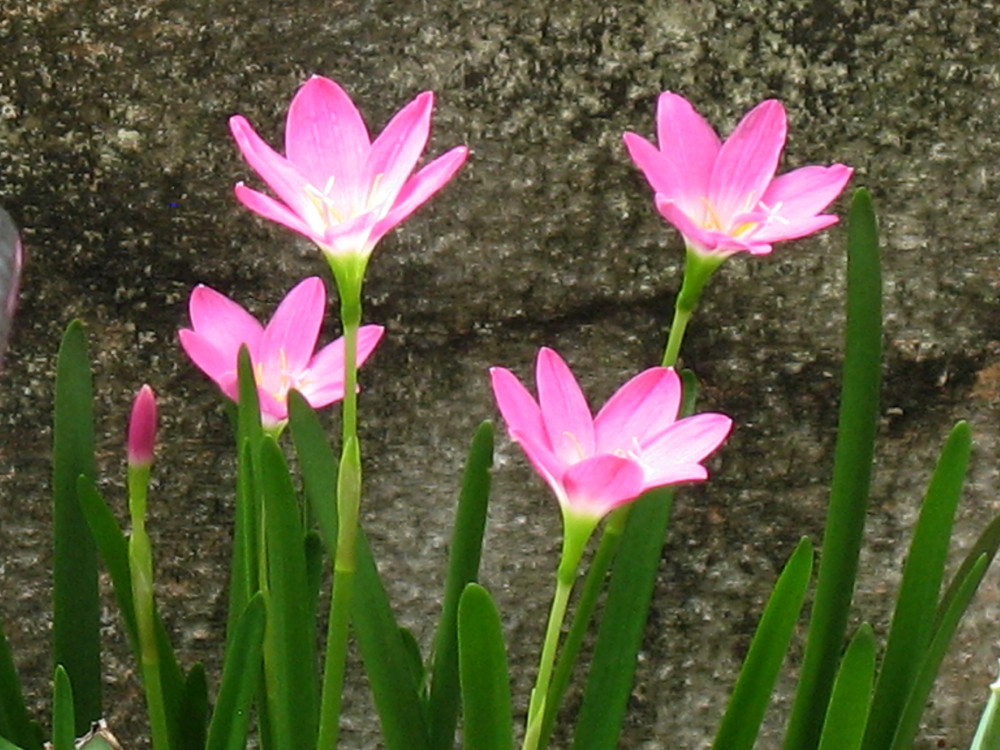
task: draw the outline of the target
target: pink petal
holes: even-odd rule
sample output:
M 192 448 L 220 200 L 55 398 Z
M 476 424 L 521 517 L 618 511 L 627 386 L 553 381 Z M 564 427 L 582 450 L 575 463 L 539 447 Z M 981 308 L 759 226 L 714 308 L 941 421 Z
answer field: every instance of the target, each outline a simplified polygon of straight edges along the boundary
M 673 196 L 676 181 L 672 179 L 675 175 L 676 170 L 667 161 L 659 150 L 646 139 L 632 132 L 625 132 L 623 136 L 623 140 L 630 157 L 643 174 L 655 193 L 666 193 Z
M 262 325 L 242 307 L 232 300 L 213 289 L 199 284 L 192 292 L 189 302 L 189 312 L 193 329 L 212 346 L 220 351 L 222 355 L 232 360 L 234 369 L 240 345 L 246 342 L 252 357 L 255 357 L 263 331 Z
M 330 187 L 328 194 L 339 205 L 357 205 L 356 194 L 368 187 L 361 185 L 364 165 L 370 148 L 368 132 L 360 113 L 345 91 L 335 81 L 315 75 L 298 90 L 289 108 L 285 133 L 286 153 L 289 160 L 299 168 L 311 184 L 322 192 Z
M 841 192 L 850 178 L 853 170 L 843 164 L 835 164 L 830 166 L 807 166 L 781 175 L 772 180 L 761 200 L 767 208 L 791 223 L 813 218 L 829 205 Z
M 665 161 L 672 165 L 672 173 L 668 175 L 668 189 L 660 190 L 676 200 L 685 202 L 707 196 L 713 167 L 720 151 L 721 142 L 711 125 L 702 117 L 684 97 L 671 92 L 663 92 L 657 102 L 657 135 L 658 145 Z
M 642 446 L 640 460 L 645 470 L 648 487 L 680 480 L 673 478 L 688 471 L 685 466 L 700 463 L 722 443 L 731 430 L 732 420 L 723 414 L 705 413 L 680 420 Z
M 501 367 L 492 367 L 490 371 L 492 387 L 497 405 L 510 432 L 520 434 L 533 442 L 544 446 L 548 451 L 552 450 L 542 417 L 541 411 L 536 401 L 511 371 Z
M 373 143 L 366 162 L 365 175 L 374 193 L 370 200 L 370 205 L 379 205 L 387 201 L 392 203 L 415 167 L 426 145 L 429 133 L 433 96 L 432 92 L 423 92 L 396 114 Z
M 767 243 L 785 240 L 795 239 L 809 235 L 838 222 L 838 216 L 825 214 L 791 223 L 783 223 L 779 221 L 775 221 L 759 229 L 753 236 L 754 243 Z
M 701 252 L 713 252 L 719 247 L 720 243 L 729 238 L 728 234 L 718 231 L 705 228 L 682 209 L 678 204 L 659 194 L 654 197 L 656 207 L 660 214 L 680 232 L 688 245 Z
M 459 146 L 452 149 L 425 166 L 406 182 L 396 199 L 393 207 L 387 215 L 374 226 L 370 242 L 375 243 L 387 232 L 400 223 L 449 181 L 465 160 L 468 154 L 468 147 Z
M 566 501 L 566 491 L 562 481 L 562 477 L 568 467 L 561 459 L 552 452 L 548 445 L 547 437 L 542 437 L 544 443 L 534 439 L 514 429 L 509 429 L 511 438 L 519 444 L 535 470 L 549 485 L 561 503 Z
M 250 188 L 241 183 L 237 183 L 234 189 L 236 197 L 243 205 L 267 219 L 283 225 L 306 236 L 314 241 L 319 241 L 322 236 L 316 234 L 308 222 L 298 214 L 294 212 L 285 205 L 264 194 Z
M 765 100 L 746 115 L 720 149 L 712 174 L 709 187 L 708 198 L 724 225 L 728 218 L 752 208 L 760 201 L 777 168 L 780 154 L 785 142 L 787 126 L 784 108 L 778 100 Z M 723 231 L 730 228 L 722 225 Z
M 299 386 L 299 390 L 312 407 L 318 408 L 342 399 L 344 395 L 344 365 L 345 343 L 342 336 L 324 347 L 314 356 Z M 384 327 L 376 325 L 367 325 L 359 327 L 356 354 L 356 364 L 359 368 L 370 355 L 384 334 Z
M 258 398 L 262 422 L 266 428 L 270 428 L 286 420 L 288 416 L 287 411 L 287 402 L 284 398 L 280 400 L 262 386 L 258 386 Z
M 574 512 L 594 517 L 602 517 L 615 508 L 635 499 L 644 490 L 643 469 L 632 460 L 615 455 L 603 454 L 589 458 L 570 467 L 561 478 L 566 492 L 569 508 Z
M 244 117 L 237 115 L 229 119 L 231 132 L 245 159 L 282 201 L 286 203 L 291 211 L 307 221 L 307 217 L 315 214 L 316 210 L 305 191 L 309 179 L 294 164 L 276 152 L 259 137 Z M 318 187 L 322 190 L 323 182 Z
M 235 385 L 235 377 L 237 361 L 235 353 L 221 351 L 202 335 L 195 331 L 188 329 L 180 329 L 179 334 L 180 344 L 193 363 L 220 387 L 231 380 Z M 235 387 L 232 392 L 225 392 L 229 396 L 235 399 L 236 395 Z
M 616 450 L 632 451 L 646 439 L 662 432 L 676 420 L 681 400 L 681 386 L 679 378 L 672 368 L 656 367 L 648 369 L 632 378 L 615 393 L 601 409 L 594 421 L 597 444 L 596 450 L 600 453 L 610 453 Z
M 593 419 L 583 394 L 574 376 L 564 361 L 554 350 L 543 347 L 539 352 L 536 365 L 536 380 L 542 417 L 550 441 L 556 455 L 569 465 L 593 455 L 595 446 Z
M 326 293 L 322 280 L 318 277 L 309 277 L 298 284 L 285 296 L 264 331 L 259 350 L 259 359 L 265 371 L 275 371 L 295 375 L 306 369 L 313 354 L 326 306 Z

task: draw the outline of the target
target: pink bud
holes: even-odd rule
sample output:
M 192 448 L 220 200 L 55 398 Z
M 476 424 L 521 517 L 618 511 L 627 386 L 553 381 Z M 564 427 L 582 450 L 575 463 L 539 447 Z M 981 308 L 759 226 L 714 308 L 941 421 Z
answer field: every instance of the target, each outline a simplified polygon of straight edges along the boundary
M 134 401 L 131 414 L 128 431 L 128 461 L 131 466 L 148 465 L 152 463 L 157 424 L 157 408 L 154 392 L 148 384 L 144 384 L 140 389 Z

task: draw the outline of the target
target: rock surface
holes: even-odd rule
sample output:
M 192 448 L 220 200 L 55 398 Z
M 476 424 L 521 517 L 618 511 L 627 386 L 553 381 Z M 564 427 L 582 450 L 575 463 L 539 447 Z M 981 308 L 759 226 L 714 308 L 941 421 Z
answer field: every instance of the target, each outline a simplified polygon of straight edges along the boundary
M 430 155 L 465 142 L 473 153 L 456 180 L 376 249 L 366 287 L 366 320 L 387 325 L 388 337 L 363 374 L 362 419 L 367 484 L 363 518 L 400 617 L 427 648 L 437 613 L 452 506 L 466 444 L 479 420 L 495 416 L 485 370 L 501 363 L 527 376 L 539 345 L 554 346 L 568 359 L 597 404 L 629 375 L 659 359 L 683 260 L 680 238 L 654 212 L 648 188 L 624 155 L 622 131 L 653 135 L 655 96 L 666 88 L 685 94 L 723 133 L 763 97 L 783 99 L 791 124 L 783 168 L 840 161 L 855 167 L 854 185 L 872 189 L 884 232 L 886 353 L 882 424 L 857 614 L 884 633 L 914 512 L 939 446 L 955 419 L 970 419 L 976 439 L 971 478 L 956 529 L 963 548 L 999 509 L 1000 335 L 997 264 L 1000 60 L 994 37 L 1000 16 L 995 2 L 701 0 L 607 3 L 594 0 L 238 3 L 225 0 L 6 0 L 0 15 L 0 201 L 21 225 L 28 257 L 16 329 L 0 382 L 0 613 L 30 691 L 41 706 L 47 702 L 50 420 L 54 355 L 64 324 L 78 316 L 88 327 L 95 369 L 102 488 L 124 518 L 124 433 L 131 395 L 145 381 L 159 393 L 163 426 L 150 517 L 164 611 L 185 663 L 200 659 L 217 675 L 233 482 L 229 429 L 215 389 L 178 351 L 176 329 L 187 324 L 186 297 L 195 283 L 207 283 L 264 316 L 301 276 L 327 273 L 310 243 L 241 209 L 230 193 L 234 181 L 257 182 L 227 135 L 227 116 L 242 112 L 271 143 L 280 143 L 285 109 L 297 86 L 314 72 L 334 77 L 350 91 L 374 131 L 421 89 L 437 92 Z M 683 491 L 675 507 L 622 748 L 707 748 L 762 603 L 800 534 L 819 540 L 831 464 L 841 346 L 844 229 L 838 226 L 759 258 L 733 258 L 713 280 L 685 344 L 684 359 L 705 383 L 702 407 L 731 413 L 739 426 L 713 466 L 712 482 Z M 559 535 L 556 505 L 506 437 L 500 441 L 483 577 L 503 611 L 515 677 L 516 711 L 523 713 L 548 603 Z M 919 749 L 968 745 L 998 653 L 1000 599 L 995 571 L 989 575 L 945 663 Z M 109 597 L 107 699 L 112 726 L 127 747 L 145 746 L 140 691 Z M 378 747 L 377 727 L 364 684 L 355 679 L 346 697 L 345 747 Z M 765 747 L 776 747 L 785 701 L 772 712 Z M 324 340 L 337 335 L 333 304 Z

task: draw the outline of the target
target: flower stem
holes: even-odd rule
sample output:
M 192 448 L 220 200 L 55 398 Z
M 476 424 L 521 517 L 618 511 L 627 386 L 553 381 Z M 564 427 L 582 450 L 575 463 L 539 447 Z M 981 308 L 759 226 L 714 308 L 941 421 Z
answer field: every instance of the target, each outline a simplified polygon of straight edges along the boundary
M 538 746 L 542 750 L 547 747 L 561 702 L 569 683 L 585 635 L 594 612 L 609 569 L 617 551 L 628 515 L 629 504 L 615 510 L 609 515 L 598 547 L 591 562 L 580 597 L 573 615 L 569 631 L 560 651 L 546 699 L 546 706 Z
M 535 686 L 531 694 L 525 736 L 522 750 L 537 750 L 542 732 L 546 702 L 559 635 L 565 615 L 569 596 L 572 588 L 572 579 L 565 581 L 559 576 L 551 608 Z
M 152 584 L 153 578 L 151 544 L 145 529 L 145 518 L 148 482 L 150 471 L 147 465 L 129 466 L 128 473 L 129 501 L 132 530 L 129 540 L 129 566 L 140 655 L 140 664 L 149 718 L 153 750 L 170 750 L 168 727 L 155 631 L 155 609 Z
M 331 260 L 331 268 L 337 281 L 345 347 L 344 358 L 344 396 L 342 406 L 343 446 L 338 478 L 337 499 L 338 527 L 324 667 L 317 747 L 332 750 L 336 747 L 338 735 L 355 567 L 355 554 L 361 491 L 361 464 L 357 430 L 357 339 L 362 315 L 361 292 L 364 265 L 336 264 Z

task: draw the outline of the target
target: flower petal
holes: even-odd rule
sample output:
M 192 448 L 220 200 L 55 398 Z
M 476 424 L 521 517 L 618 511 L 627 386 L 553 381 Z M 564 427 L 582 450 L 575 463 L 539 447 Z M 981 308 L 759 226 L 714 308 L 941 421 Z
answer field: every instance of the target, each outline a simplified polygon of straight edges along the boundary
M 544 347 L 539 352 L 536 364 L 536 380 L 542 417 L 550 441 L 556 455 L 568 465 L 594 455 L 595 444 L 593 419 L 585 398 L 575 378 L 565 362 L 554 350 Z
M 795 239 L 809 235 L 838 222 L 838 217 L 834 215 L 822 214 L 821 215 L 791 223 L 783 223 L 779 221 L 774 221 L 767 225 L 762 227 L 754 233 L 753 238 L 754 243 L 769 243 L 784 240 Z
M 676 420 L 681 400 L 681 388 L 680 379 L 672 368 L 654 367 L 646 370 L 632 378 L 615 393 L 600 410 L 594 421 L 597 445 L 596 450 L 600 453 L 611 453 L 616 450 L 631 451 L 640 446 L 649 438 L 662 432 Z
M 805 219 L 813 218 L 829 205 L 841 192 L 850 178 L 853 170 L 843 164 L 836 164 L 829 166 L 809 166 L 797 169 L 779 176 L 772 180 L 762 198 L 765 207 L 783 219 L 793 224 Z
M 282 373 L 294 376 L 306 369 L 313 354 L 326 306 L 326 290 L 320 277 L 310 277 L 297 284 L 284 298 L 264 330 L 258 357 L 266 374 Z
M 290 105 L 287 118 L 285 141 L 287 157 L 306 177 L 312 185 L 333 199 L 338 206 L 353 206 L 358 204 L 356 197 L 359 191 L 367 192 L 367 185 L 363 185 L 363 171 L 370 147 L 368 131 L 358 110 L 347 94 L 335 81 L 319 76 L 313 76 L 297 92 Z
M 237 183 L 234 188 L 234 192 L 237 198 L 243 205 L 267 219 L 274 221 L 302 234 L 314 241 L 321 239 L 321 235 L 317 235 L 313 229 L 306 220 L 282 203 L 241 183 Z
M 372 144 L 366 163 L 365 176 L 370 185 L 373 193 L 369 198 L 370 205 L 379 205 L 387 202 L 391 205 L 418 162 L 428 140 L 433 99 L 433 93 L 428 91 L 420 94 L 395 115 Z
M 464 146 L 457 146 L 425 166 L 408 180 L 398 195 L 392 208 L 386 216 L 375 224 L 371 234 L 370 242 L 374 244 L 390 230 L 405 219 L 449 181 L 465 160 L 468 154 L 468 148 Z
M 498 408 L 511 433 L 518 433 L 530 440 L 543 446 L 551 452 L 552 447 L 549 441 L 540 409 L 534 398 L 511 371 L 502 367 L 492 367 L 490 371 L 491 383 Z
M 697 465 L 716 449 L 726 438 L 732 428 L 732 420 L 723 414 L 704 413 L 680 420 L 642 446 L 640 460 L 646 473 L 647 486 L 655 486 L 690 479 L 701 479 L 705 476 L 688 476 L 694 472 L 692 465 Z
M 231 398 L 236 399 L 236 389 L 227 392 L 224 386 L 230 383 L 235 384 L 235 378 L 237 359 L 231 352 L 223 352 L 204 336 L 196 331 L 188 329 L 180 329 L 179 334 L 180 344 L 192 362 L 220 387 Z
M 672 92 L 664 92 L 659 96 L 657 104 L 657 137 L 659 149 L 664 159 L 672 168 L 665 174 L 668 184 L 665 190 L 656 189 L 686 205 L 707 196 L 713 168 L 721 147 L 720 139 L 712 127 L 685 98 Z
M 313 357 L 299 387 L 300 392 L 315 409 L 342 399 L 344 395 L 344 365 L 345 343 L 344 338 L 340 337 L 324 347 Z M 384 334 L 384 327 L 377 325 L 367 325 L 359 327 L 356 353 L 356 364 L 359 368 L 370 355 Z
M 568 468 L 562 478 L 562 483 L 565 488 L 570 511 L 593 517 L 602 517 L 615 508 L 633 500 L 644 490 L 644 477 L 642 468 L 635 461 L 615 455 L 603 454 L 586 459 Z
M 785 110 L 778 100 L 766 100 L 747 113 L 720 149 L 710 180 L 708 198 L 722 224 L 721 229 L 730 229 L 726 224 L 728 219 L 755 206 L 762 198 L 777 168 L 780 154 L 785 142 L 787 128 Z
M 198 285 L 192 292 L 189 302 L 189 312 L 193 329 L 224 356 L 230 359 L 234 370 L 240 345 L 246 342 L 252 358 L 256 356 L 263 329 L 259 322 L 237 303 L 215 290 L 203 285 Z
M 305 189 L 308 182 L 306 175 L 287 159 L 276 152 L 258 136 L 246 119 L 239 114 L 230 118 L 229 122 L 231 132 L 241 152 L 246 160 L 282 201 L 286 203 L 291 211 L 310 224 L 310 217 L 319 217 L 316 209 L 307 194 Z

